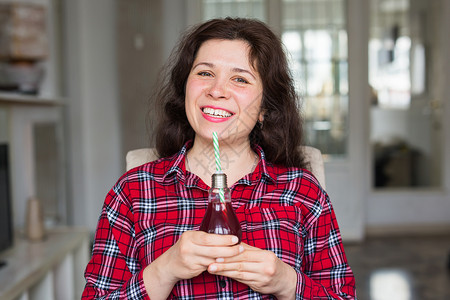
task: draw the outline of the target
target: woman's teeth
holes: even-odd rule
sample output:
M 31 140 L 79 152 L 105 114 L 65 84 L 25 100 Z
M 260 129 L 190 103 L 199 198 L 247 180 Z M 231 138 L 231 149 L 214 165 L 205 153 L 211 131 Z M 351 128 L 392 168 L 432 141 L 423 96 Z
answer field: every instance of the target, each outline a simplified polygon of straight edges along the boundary
M 216 117 L 230 117 L 232 114 L 226 111 L 218 109 L 215 109 L 207 107 L 205 108 L 203 108 L 203 113 Z

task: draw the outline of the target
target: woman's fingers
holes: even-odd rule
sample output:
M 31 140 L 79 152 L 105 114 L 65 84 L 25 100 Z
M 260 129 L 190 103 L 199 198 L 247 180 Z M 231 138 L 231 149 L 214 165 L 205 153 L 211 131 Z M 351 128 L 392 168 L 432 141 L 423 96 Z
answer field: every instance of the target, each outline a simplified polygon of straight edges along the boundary
M 261 267 L 261 263 L 251 262 L 238 262 L 234 263 L 214 263 L 208 266 L 208 271 L 213 274 L 229 277 L 236 279 L 243 279 L 251 280 L 254 273 L 255 277 L 261 276 L 263 272 Z M 244 279 L 243 274 L 247 274 Z
M 271 262 L 278 259 L 274 253 L 270 251 L 263 250 L 248 245 L 242 242 L 239 246 L 239 251 L 238 255 L 227 257 L 217 256 L 220 258 L 216 259 L 216 263 L 224 263 L 222 262 L 230 263 L 243 261 L 250 262 L 259 262 L 268 263 L 267 259 L 270 258 Z
M 215 262 L 208 267 L 208 271 L 215 274 L 234 278 L 241 273 L 253 273 L 257 276 L 265 275 L 272 276 L 276 273 L 276 266 L 278 263 L 278 259 L 272 252 L 260 250 L 261 251 L 246 251 L 240 255 L 227 258 L 221 257 L 215 260 Z
M 243 244 L 245 251 L 238 255 L 233 257 L 216 259 L 214 263 L 208 266 L 208 272 L 217 275 L 229 277 L 248 285 L 249 287 L 258 292 L 272 294 L 276 294 L 283 290 L 288 282 L 288 286 L 295 285 L 296 277 L 295 271 L 289 266 L 280 260 L 273 252 L 256 248 Z
M 238 240 L 237 236 L 227 235 L 210 234 L 198 231 L 193 231 L 186 237 L 192 241 L 193 245 L 186 245 L 190 248 L 184 250 L 189 251 L 195 251 L 199 255 L 209 258 L 215 259 L 219 257 L 231 257 L 237 255 L 243 251 L 243 247 L 241 245 L 237 244 Z
M 252 262 L 240 262 L 238 263 L 229 263 L 219 264 L 215 263 L 210 265 L 208 268 L 208 272 L 217 275 L 228 277 L 245 284 L 254 290 L 258 292 L 267 293 L 273 293 L 278 287 L 272 283 L 277 280 L 272 272 L 274 271 L 267 272 L 262 263 Z
M 239 240 L 238 237 L 231 235 L 223 235 L 207 233 L 200 231 L 190 231 L 188 234 L 193 237 L 193 242 L 199 245 L 204 246 L 232 246 L 237 244 Z

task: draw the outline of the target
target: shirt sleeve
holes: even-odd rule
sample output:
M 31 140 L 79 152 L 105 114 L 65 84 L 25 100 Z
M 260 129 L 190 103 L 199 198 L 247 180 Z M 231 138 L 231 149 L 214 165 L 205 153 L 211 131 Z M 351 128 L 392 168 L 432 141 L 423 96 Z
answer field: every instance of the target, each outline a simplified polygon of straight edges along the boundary
M 149 299 L 143 280 L 143 272 L 136 258 L 137 257 L 136 242 L 134 238 L 134 226 L 132 209 L 126 187 L 119 182 L 107 195 L 98 223 L 91 259 L 86 268 L 85 272 L 86 284 L 82 295 L 82 299 Z
M 297 270 L 297 274 L 296 299 L 356 299 L 355 284 L 354 276 L 350 267 L 348 264 L 335 215 L 327 194 L 325 193 L 320 193 L 318 203 L 314 206 L 322 208 L 316 212 L 318 216 L 311 224 L 304 245 L 304 260 L 302 266 L 302 270 Z

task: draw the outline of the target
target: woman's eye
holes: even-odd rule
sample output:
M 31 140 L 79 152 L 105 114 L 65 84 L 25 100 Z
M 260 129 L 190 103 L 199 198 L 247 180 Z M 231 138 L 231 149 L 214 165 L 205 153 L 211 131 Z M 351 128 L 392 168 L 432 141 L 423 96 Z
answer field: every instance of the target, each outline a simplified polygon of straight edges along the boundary
M 236 80 L 234 81 L 241 83 L 249 83 L 246 79 L 239 77 L 234 79 Z
M 200 71 L 202 72 L 198 72 L 198 75 L 203 76 L 212 76 L 212 74 L 208 72 L 204 71 Z

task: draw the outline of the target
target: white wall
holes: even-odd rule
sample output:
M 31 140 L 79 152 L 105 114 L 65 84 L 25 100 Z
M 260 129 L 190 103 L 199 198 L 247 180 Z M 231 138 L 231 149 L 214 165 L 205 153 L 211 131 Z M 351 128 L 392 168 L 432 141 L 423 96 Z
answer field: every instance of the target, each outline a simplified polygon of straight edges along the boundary
M 70 181 L 72 202 L 72 223 L 76 225 L 86 225 L 94 232 L 96 226 L 101 207 L 108 191 L 122 174 L 125 157 L 121 156 L 121 143 L 118 90 L 116 82 L 118 77 L 116 54 L 116 32 L 115 15 L 116 1 L 106 0 L 63 0 L 64 5 L 66 29 L 65 50 L 64 54 L 66 65 L 64 66 L 66 79 L 65 86 L 69 99 L 68 118 L 69 129 L 68 133 L 70 140 L 68 154 L 70 155 L 71 175 Z M 186 8 L 184 3 L 177 0 L 164 0 L 163 5 L 165 21 L 157 30 L 164 30 L 165 41 L 152 41 L 156 43 L 162 42 L 166 58 L 186 25 L 184 14 Z
M 64 36 L 65 49 L 64 51 L 65 93 L 68 99 L 68 157 L 70 161 L 70 196 L 72 204 L 69 210 L 69 217 L 72 224 L 88 226 L 91 230 L 95 229 L 99 214 L 106 194 L 121 174 L 120 139 L 119 129 L 118 104 L 116 82 L 117 75 L 115 49 L 115 6 L 114 1 L 108 0 L 63 0 L 65 29 Z
M 8 116 L 8 112 L 5 108 L 1 107 L 0 108 L 0 143 L 6 143 L 8 140 L 9 133 Z
M 181 2 L 177 0 L 163 0 L 163 20 L 162 29 L 164 33 L 164 40 L 162 41 L 164 54 L 164 61 L 168 58 L 173 48 L 176 44 L 181 34 L 186 28 L 188 20 L 187 21 L 186 9 L 188 9 L 189 1 L 183 1 Z

